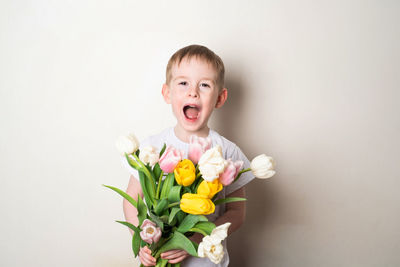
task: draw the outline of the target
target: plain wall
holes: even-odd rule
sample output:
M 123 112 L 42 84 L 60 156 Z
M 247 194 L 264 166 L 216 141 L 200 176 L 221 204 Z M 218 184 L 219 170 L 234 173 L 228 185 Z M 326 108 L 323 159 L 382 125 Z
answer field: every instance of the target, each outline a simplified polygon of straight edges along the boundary
M 262 152 L 273 156 L 277 163 L 277 175 L 268 180 L 255 180 L 247 186 L 247 220 L 241 229 L 228 238 L 232 266 L 314 267 L 325 266 L 400 266 L 400 177 L 399 173 L 400 93 L 400 25 L 398 1 L 169 1 L 21 1 L 1 0 L 0 5 L 0 210 L 0 266 L 136 266 L 128 230 L 113 221 L 123 219 L 121 197 L 100 185 L 107 184 L 125 188 L 128 182 L 128 173 L 121 165 L 114 143 L 117 136 L 132 131 L 141 139 L 176 123 L 170 108 L 162 101 L 161 91 L 167 59 L 179 48 L 194 43 L 208 46 L 223 58 L 227 69 L 226 81 L 230 98 L 223 108 L 216 111 L 210 125 L 222 134 L 238 144 L 250 159 Z

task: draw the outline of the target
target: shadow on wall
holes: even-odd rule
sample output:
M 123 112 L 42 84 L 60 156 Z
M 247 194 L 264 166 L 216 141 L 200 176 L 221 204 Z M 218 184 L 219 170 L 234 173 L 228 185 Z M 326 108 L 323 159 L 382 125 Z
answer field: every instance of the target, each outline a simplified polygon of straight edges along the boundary
M 235 71 L 228 76 L 225 82 L 225 87 L 228 88 L 228 98 L 223 107 L 215 111 L 211 122 L 211 128 L 214 129 L 222 135 L 229 139 L 235 142 L 240 142 L 241 138 L 245 138 L 241 135 L 242 133 L 237 125 L 244 119 L 242 114 L 243 108 L 243 104 L 245 96 L 241 76 L 239 71 Z
M 260 251 L 265 249 L 257 246 L 254 241 L 255 239 L 260 244 L 258 240 L 273 217 L 275 197 L 271 186 L 266 186 L 265 181 L 260 181 L 257 178 L 246 186 L 247 202 L 247 208 L 246 221 L 244 225 L 228 239 L 228 247 L 230 258 L 230 266 L 234 267 L 238 266 L 243 267 L 250 266 L 255 262 L 250 259 L 260 258 L 260 255 L 266 255 L 271 253 Z M 244 143 L 252 135 L 246 135 L 246 129 L 237 126 L 242 125 L 247 119 L 243 114 L 245 107 L 246 88 L 244 88 L 240 70 L 235 70 L 227 75 L 226 86 L 228 89 L 228 100 L 222 108 L 214 113 L 211 126 L 222 135 L 238 144 Z M 244 153 L 251 153 L 248 148 L 241 147 Z

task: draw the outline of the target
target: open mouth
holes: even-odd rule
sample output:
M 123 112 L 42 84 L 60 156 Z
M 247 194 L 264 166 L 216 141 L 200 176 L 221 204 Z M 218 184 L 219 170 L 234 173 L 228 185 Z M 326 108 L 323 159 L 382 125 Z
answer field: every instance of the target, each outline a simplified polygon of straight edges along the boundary
M 192 121 L 197 119 L 199 115 L 200 111 L 200 108 L 196 105 L 185 105 L 183 109 L 183 112 L 187 120 L 192 120 Z

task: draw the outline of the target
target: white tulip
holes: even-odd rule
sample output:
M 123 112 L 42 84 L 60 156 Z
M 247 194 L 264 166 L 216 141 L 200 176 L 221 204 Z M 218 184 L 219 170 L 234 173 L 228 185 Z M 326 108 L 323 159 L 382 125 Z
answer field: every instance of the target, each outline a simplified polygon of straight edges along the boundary
M 264 179 L 272 177 L 275 173 L 274 169 L 275 165 L 275 163 L 272 157 L 266 156 L 265 154 L 261 154 L 253 159 L 250 165 L 251 170 L 255 177 Z
M 137 139 L 133 133 L 130 134 L 126 136 L 120 136 L 116 141 L 116 146 L 118 151 L 123 155 L 128 154 L 132 154 L 136 152 L 139 147 L 139 143 Z
M 206 257 L 210 259 L 213 263 L 217 264 L 221 262 L 224 256 L 223 246 L 221 243 L 227 236 L 227 232 L 229 227 L 231 223 L 226 223 L 219 226 L 214 229 L 209 236 L 205 236 L 202 240 L 198 247 L 198 257 Z
M 223 157 L 222 156 L 222 151 L 221 147 L 218 145 L 206 151 L 201 157 L 198 164 L 199 165 L 199 169 L 202 175 L 203 179 L 207 181 L 207 182 L 211 182 L 218 178 L 220 174 L 224 171 L 225 167 L 225 161 Z
M 158 162 L 159 158 L 159 153 L 157 152 L 155 147 L 151 146 L 147 146 L 140 150 L 139 158 L 143 163 L 148 164 L 151 166 L 153 166 Z

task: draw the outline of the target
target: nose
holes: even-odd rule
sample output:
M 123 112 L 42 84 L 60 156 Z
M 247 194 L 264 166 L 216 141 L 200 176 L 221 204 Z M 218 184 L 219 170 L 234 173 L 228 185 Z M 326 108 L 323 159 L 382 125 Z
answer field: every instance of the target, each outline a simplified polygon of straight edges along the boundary
M 197 98 L 198 96 L 199 98 L 198 89 L 196 85 L 192 85 L 194 86 L 190 86 L 188 93 L 188 96 Z

